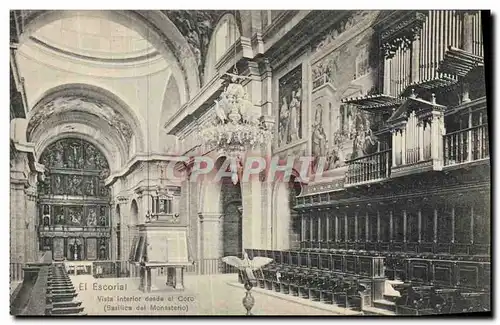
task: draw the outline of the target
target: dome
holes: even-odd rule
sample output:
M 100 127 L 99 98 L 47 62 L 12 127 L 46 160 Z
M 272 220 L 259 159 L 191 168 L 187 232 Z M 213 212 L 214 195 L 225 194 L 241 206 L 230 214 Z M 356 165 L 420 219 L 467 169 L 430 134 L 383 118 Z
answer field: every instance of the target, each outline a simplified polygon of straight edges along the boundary
M 79 15 L 72 17 L 64 18 L 46 25 L 35 32 L 31 39 L 36 42 L 49 48 L 66 54 L 88 59 L 103 60 L 132 60 L 150 57 L 157 54 L 156 50 L 149 42 L 136 32 L 124 26 L 104 18 L 84 16 Z

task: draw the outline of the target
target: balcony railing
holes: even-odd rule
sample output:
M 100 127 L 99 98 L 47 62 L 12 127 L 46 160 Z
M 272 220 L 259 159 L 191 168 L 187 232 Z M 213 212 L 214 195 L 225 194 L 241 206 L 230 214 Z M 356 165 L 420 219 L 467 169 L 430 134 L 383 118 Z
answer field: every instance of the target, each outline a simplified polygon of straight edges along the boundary
M 318 77 L 314 80 L 313 81 L 313 89 L 319 88 L 320 87 L 327 83 L 331 82 L 331 80 L 327 73 L 323 74 L 319 77 Z
M 443 136 L 444 146 L 444 165 L 447 166 L 459 164 L 489 158 L 489 149 L 488 124 L 483 124 L 469 128 L 449 133 Z
M 347 161 L 348 169 L 346 177 L 345 185 L 355 185 L 372 182 L 379 181 L 389 177 L 390 173 L 391 159 L 391 150 L 387 150 Z

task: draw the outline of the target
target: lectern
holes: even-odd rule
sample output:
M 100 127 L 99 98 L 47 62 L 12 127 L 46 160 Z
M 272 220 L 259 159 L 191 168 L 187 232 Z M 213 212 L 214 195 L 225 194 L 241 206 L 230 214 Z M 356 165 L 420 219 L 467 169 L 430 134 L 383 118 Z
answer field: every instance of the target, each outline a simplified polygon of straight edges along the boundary
M 184 290 L 183 274 L 186 267 L 193 264 L 192 256 L 190 251 L 186 226 L 177 225 L 178 215 L 156 215 L 155 217 L 147 219 L 145 223 L 138 225 L 138 235 L 134 237 L 129 258 L 129 262 L 140 267 L 140 285 L 139 289 L 144 292 L 151 292 L 152 280 L 151 273 L 152 269 L 163 268 L 167 268 L 167 280 L 166 285 L 179 290 Z

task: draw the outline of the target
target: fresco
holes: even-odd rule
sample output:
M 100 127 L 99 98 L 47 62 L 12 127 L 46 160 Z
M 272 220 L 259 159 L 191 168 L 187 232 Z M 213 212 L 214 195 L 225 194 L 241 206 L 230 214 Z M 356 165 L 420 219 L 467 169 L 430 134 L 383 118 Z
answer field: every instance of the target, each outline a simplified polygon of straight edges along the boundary
M 279 82 L 279 102 L 278 125 L 278 142 L 279 146 L 287 145 L 301 139 L 302 137 L 302 66 L 300 65 L 278 80 Z
M 342 104 L 341 99 L 348 97 L 353 97 L 365 95 L 373 91 L 374 81 L 373 72 L 370 67 L 371 63 L 370 52 L 372 42 L 371 33 L 367 32 L 350 40 L 312 64 L 312 81 L 313 85 L 312 98 L 311 152 L 314 157 L 326 157 L 327 163 L 325 170 L 333 169 L 345 166 L 347 160 L 358 158 L 376 152 L 380 147 L 380 142 L 374 134 L 378 124 L 379 117 L 374 114 L 358 109 L 355 105 Z

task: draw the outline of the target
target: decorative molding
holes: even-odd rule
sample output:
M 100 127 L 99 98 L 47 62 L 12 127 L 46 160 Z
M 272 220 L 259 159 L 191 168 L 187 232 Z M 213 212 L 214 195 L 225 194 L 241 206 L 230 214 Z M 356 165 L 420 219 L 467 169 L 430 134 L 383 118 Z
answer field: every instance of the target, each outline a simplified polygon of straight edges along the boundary
M 222 213 L 208 212 L 198 212 L 198 217 L 200 222 L 219 222 L 222 220 L 223 216 L 223 214 Z
M 38 104 L 34 114 L 30 117 L 27 129 L 27 134 L 32 135 L 38 127 L 38 126 L 43 125 L 42 121 L 46 120 L 52 116 L 57 116 L 72 111 L 78 111 L 95 115 L 106 121 L 121 134 L 128 144 L 130 144 L 132 137 L 135 133 L 133 129 L 134 126 L 130 125 L 122 114 L 115 109 L 99 100 L 82 96 L 77 95 L 73 96 L 65 96 L 57 97 L 47 102 L 40 104 Z
M 163 10 L 162 12 L 174 23 L 180 32 L 185 38 L 195 56 L 197 62 L 200 75 L 200 80 L 203 80 L 204 67 L 206 63 L 207 56 L 210 42 L 212 38 L 213 32 L 220 18 L 226 13 L 229 13 L 225 10 Z
M 380 25 L 380 44 L 385 56 L 388 58 L 392 57 L 398 47 L 402 44 L 405 46 L 409 46 L 414 39 L 418 37 L 418 34 L 422 28 L 422 26 L 426 19 L 427 15 L 420 11 L 403 11 L 393 16 L 392 16 L 388 24 Z

